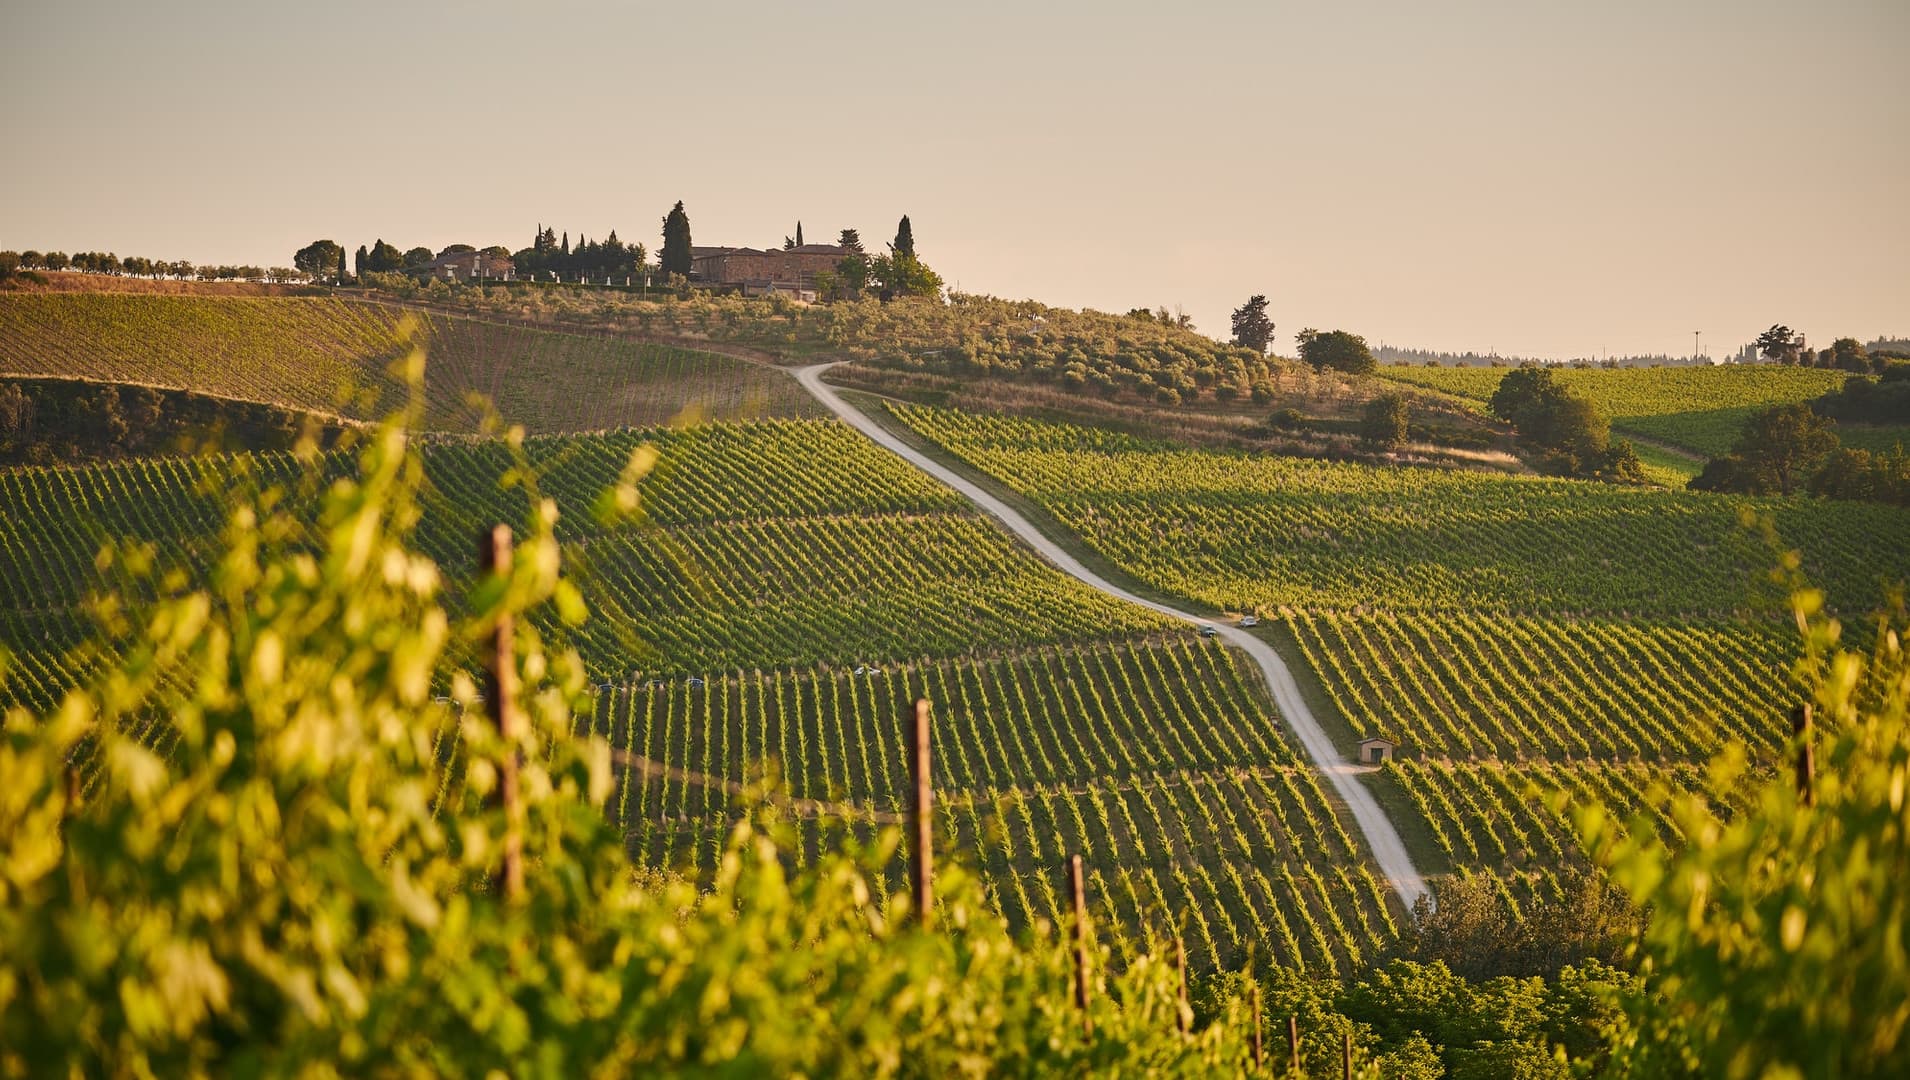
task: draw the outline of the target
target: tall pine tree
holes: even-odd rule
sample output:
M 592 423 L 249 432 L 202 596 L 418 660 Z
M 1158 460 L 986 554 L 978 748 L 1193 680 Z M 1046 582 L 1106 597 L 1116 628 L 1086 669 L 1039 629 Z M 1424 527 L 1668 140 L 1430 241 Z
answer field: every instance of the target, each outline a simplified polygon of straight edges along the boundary
M 859 237 L 859 231 L 854 228 L 845 228 L 840 231 L 838 245 L 853 253 L 859 254 L 863 253 L 864 249 Z
M 796 247 L 800 247 L 804 246 L 804 241 L 802 224 L 799 219 L 794 238 L 794 243 Z
M 1265 355 L 1273 340 L 1275 325 L 1267 313 L 1268 299 L 1264 294 L 1256 294 L 1232 313 L 1233 343 Z
M 915 250 L 910 218 L 905 213 L 900 220 L 892 248 L 895 254 L 915 257 Z
M 687 277 L 691 270 L 691 228 L 683 203 L 679 200 L 663 221 L 663 244 L 659 257 L 660 269 L 665 275 L 680 274 Z

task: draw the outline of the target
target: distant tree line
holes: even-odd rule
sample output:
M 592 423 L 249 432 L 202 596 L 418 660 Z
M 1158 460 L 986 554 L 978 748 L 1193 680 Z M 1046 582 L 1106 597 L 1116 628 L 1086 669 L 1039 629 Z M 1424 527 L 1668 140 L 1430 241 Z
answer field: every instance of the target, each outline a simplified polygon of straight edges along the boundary
M 551 228 L 540 225 L 534 236 L 533 244 L 510 255 L 517 273 L 529 277 L 547 276 L 554 273 L 561 277 L 575 279 L 619 278 L 640 275 L 650 269 L 646 261 L 647 252 L 643 243 L 624 244 L 613 227 L 602 241 L 591 241 L 581 235 L 573 248 L 566 231 L 560 236 Z
M 1784 324 L 1776 324 L 1758 336 L 1754 344 L 1758 354 L 1768 361 L 1781 364 L 1832 369 L 1858 373 L 1882 373 L 1892 362 L 1910 359 L 1910 355 L 1895 350 L 1879 349 L 1874 356 L 1864 344 L 1851 337 L 1838 338 L 1827 348 L 1821 351 L 1808 347 L 1803 336 L 1792 331 Z
M 1610 357 L 1574 357 L 1561 361 L 1519 356 L 1506 356 L 1493 351 L 1482 353 L 1469 350 L 1461 352 L 1408 348 L 1381 344 L 1372 350 L 1379 363 L 1398 366 L 1517 367 L 1527 364 L 1589 368 L 1649 367 L 1690 365 L 1694 361 L 1689 357 L 1676 357 L 1666 354 L 1632 354 Z
M 22 272 L 77 272 L 112 276 L 201 281 L 301 282 L 308 277 L 296 268 L 228 265 L 199 265 L 186 261 L 170 261 L 131 256 L 121 257 L 109 252 L 78 252 L 70 255 L 57 251 L 43 252 L 29 250 L 21 252 L 0 251 L 0 279 Z
M 42 465 L 223 450 L 289 450 L 308 431 L 325 447 L 334 443 L 342 427 L 317 422 L 307 414 L 263 404 L 236 401 L 181 391 L 63 379 L 0 379 L 0 465 Z

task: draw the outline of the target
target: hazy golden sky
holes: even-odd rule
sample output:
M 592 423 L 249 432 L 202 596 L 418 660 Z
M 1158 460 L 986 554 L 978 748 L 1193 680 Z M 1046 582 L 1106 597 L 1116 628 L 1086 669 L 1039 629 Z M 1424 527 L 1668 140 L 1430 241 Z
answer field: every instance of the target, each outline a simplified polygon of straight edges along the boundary
M 909 212 L 922 256 L 962 289 L 1104 309 L 1183 304 L 1203 331 L 1225 335 L 1228 311 L 1251 293 L 1268 293 L 1283 345 L 1303 326 L 1354 329 L 1376 342 L 1550 356 L 1690 351 L 1694 328 L 1717 355 L 1781 320 L 1823 343 L 1835 336 L 1910 335 L 1910 1 L 1759 3 L 894 3 L 109 3 L 3 0 L 0 41 L 6 169 L 0 171 L 0 246 L 285 266 L 304 242 L 528 245 L 535 225 L 656 245 L 661 215 L 683 198 L 699 244 L 778 244 L 800 218 L 813 241 L 851 224 L 878 242 Z

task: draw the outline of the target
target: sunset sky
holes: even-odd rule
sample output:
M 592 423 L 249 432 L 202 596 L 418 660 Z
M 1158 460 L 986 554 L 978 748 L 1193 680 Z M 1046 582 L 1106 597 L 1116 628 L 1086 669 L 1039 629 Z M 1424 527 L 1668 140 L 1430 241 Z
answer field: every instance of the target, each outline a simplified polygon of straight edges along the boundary
M 799 220 L 813 242 L 851 224 L 879 242 L 909 213 L 922 257 L 961 289 L 1107 310 L 1182 305 L 1204 332 L 1225 336 L 1230 308 L 1265 292 L 1285 350 L 1302 326 L 1353 329 L 1377 343 L 1542 356 L 1691 352 L 1693 329 L 1716 356 L 1781 320 L 1823 344 L 1838 336 L 1910 335 L 1910 3 L 1086 3 L 839 4 L 6 3 L 0 13 L 7 167 L 0 174 L 0 246 L 284 266 L 305 242 L 528 245 L 536 225 L 657 245 L 661 215 L 684 199 L 698 244 L 777 245 Z

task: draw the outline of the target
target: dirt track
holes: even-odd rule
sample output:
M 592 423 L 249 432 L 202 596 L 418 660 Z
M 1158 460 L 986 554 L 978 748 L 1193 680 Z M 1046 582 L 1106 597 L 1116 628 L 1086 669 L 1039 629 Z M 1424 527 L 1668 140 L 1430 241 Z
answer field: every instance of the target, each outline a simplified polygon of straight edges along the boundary
M 1283 659 L 1268 643 L 1236 626 L 1186 612 L 1136 595 L 1102 578 L 1052 541 L 1015 510 L 964 477 L 908 445 L 843 400 L 820 376 L 834 364 L 820 364 L 793 371 L 800 384 L 835 414 L 880 445 L 959 492 L 997 520 L 1057 568 L 1098 591 L 1188 623 L 1214 627 L 1221 639 L 1245 652 L 1261 670 L 1279 710 L 1316 766 L 1350 810 L 1382 873 L 1408 910 L 1428 891 L 1392 821 L 1357 776 L 1359 768 L 1342 757 L 1308 707 Z

